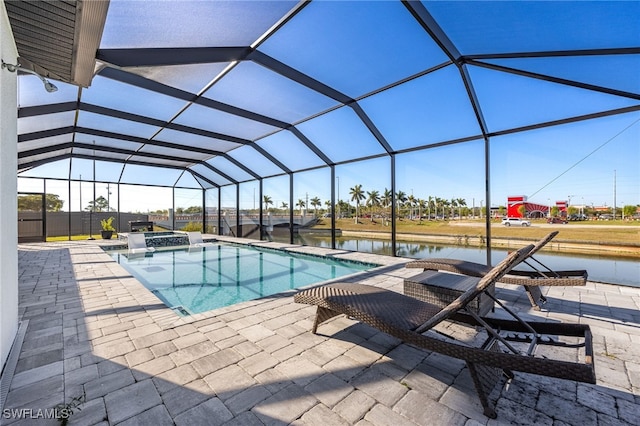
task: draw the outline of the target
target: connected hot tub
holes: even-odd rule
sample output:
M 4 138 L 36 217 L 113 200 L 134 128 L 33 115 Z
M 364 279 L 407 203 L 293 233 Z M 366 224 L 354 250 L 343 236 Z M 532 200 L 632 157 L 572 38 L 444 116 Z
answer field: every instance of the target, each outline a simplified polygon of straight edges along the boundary
M 189 245 L 188 235 L 182 232 L 166 231 L 154 231 L 152 232 L 144 232 L 146 243 L 148 247 L 161 247 L 178 246 Z M 118 233 L 118 239 L 126 244 L 128 237 L 128 233 Z

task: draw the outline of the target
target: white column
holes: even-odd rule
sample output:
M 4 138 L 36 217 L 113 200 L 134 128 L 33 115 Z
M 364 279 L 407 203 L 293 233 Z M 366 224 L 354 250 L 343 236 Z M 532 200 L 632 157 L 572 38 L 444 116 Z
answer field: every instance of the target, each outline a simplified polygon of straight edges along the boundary
M 0 69 L 0 228 L 1 232 L 0 245 L 0 370 L 4 365 L 6 361 L 18 328 L 18 292 L 17 219 L 17 73 L 10 72 L 6 69 Z M 15 64 L 17 60 L 17 51 L 11 30 L 4 2 L 0 2 L 0 51 L 1 57 L 5 62 Z

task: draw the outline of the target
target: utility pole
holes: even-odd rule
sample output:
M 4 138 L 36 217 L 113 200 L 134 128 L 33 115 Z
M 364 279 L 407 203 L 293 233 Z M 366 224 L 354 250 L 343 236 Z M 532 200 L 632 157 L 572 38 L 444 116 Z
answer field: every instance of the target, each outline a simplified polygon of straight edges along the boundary
M 615 221 L 616 217 L 616 171 L 614 168 L 614 172 L 613 191 L 613 218 Z

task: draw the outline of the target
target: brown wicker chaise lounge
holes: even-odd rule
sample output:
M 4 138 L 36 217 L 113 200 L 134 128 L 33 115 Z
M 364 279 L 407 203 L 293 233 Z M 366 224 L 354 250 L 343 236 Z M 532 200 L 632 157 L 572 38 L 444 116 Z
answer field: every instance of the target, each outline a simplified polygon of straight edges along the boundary
M 523 285 L 533 309 L 539 310 L 547 300 L 542 294 L 540 286 L 584 286 L 588 275 L 586 270 L 576 270 L 554 271 L 532 256 L 543 247 L 560 232 L 555 230 L 534 244 L 534 248 L 523 262 L 531 268 L 530 270 L 512 270 L 499 281 L 508 284 Z M 490 271 L 491 267 L 483 264 L 455 259 L 441 258 L 431 258 L 412 261 L 406 264 L 406 268 L 420 268 L 427 270 L 445 271 L 477 277 L 481 277 Z
M 339 283 L 316 287 L 298 292 L 294 297 L 295 302 L 317 305 L 317 312 L 312 332 L 316 333 L 319 324 L 337 315 L 344 314 L 420 348 L 465 360 L 471 375 L 486 416 L 493 418 L 497 416 L 494 403 L 488 397 L 504 373 L 509 378 L 513 378 L 512 370 L 588 383 L 596 383 L 590 327 L 585 324 L 569 324 L 542 322 L 526 322 L 494 298 L 515 320 L 481 318 L 471 309 L 466 309 L 467 304 L 499 279 L 515 265 L 523 260 L 534 247 L 530 245 L 511 254 L 481 278 L 476 278 L 477 284 L 444 308 L 392 291 L 368 285 L 352 283 Z M 478 347 L 452 338 L 431 329 L 446 319 L 464 322 L 470 325 L 484 327 L 488 338 Z M 572 357 L 563 357 L 566 350 L 572 351 Z M 567 360 L 583 358 L 583 362 Z M 552 350 L 545 352 L 550 346 Z

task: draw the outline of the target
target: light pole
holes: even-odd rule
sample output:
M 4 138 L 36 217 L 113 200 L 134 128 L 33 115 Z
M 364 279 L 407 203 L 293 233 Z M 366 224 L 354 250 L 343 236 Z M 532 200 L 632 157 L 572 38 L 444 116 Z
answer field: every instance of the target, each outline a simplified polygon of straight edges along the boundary
M 93 214 L 95 209 L 96 203 L 96 172 L 95 149 L 95 140 L 93 141 L 94 149 L 92 152 L 93 158 L 92 164 L 93 162 L 93 203 L 90 211 L 89 232 L 89 236 L 88 240 L 92 240 L 96 239 L 92 236 Z
M 567 215 L 566 219 L 569 220 L 569 209 L 571 205 L 571 198 L 575 196 L 573 195 L 568 195 L 568 201 L 566 209 L 566 215 Z
M 549 197 L 548 199 L 548 215 L 547 215 L 549 219 L 551 216 L 551 202 Z
M 110 194 L 111 196 L 110 187 L 110 183 L 108 183 L 107 186 L 107 211 L 110 212 Z
M 336 219 L 339 218 L 340 208 L 340 200 L 339 189 L 340 185 L 339 176 L 336 176 L 337 184 L 337 200 L 336 207 L 337 205 L 336 212 Z
M 82 177 L 80 173 L 79 178 L 79 194 L 80 214 L 81 230 L 81 234 L 84 234 L 84 224 L 82 210 L 83 212 L 82 205 Z

